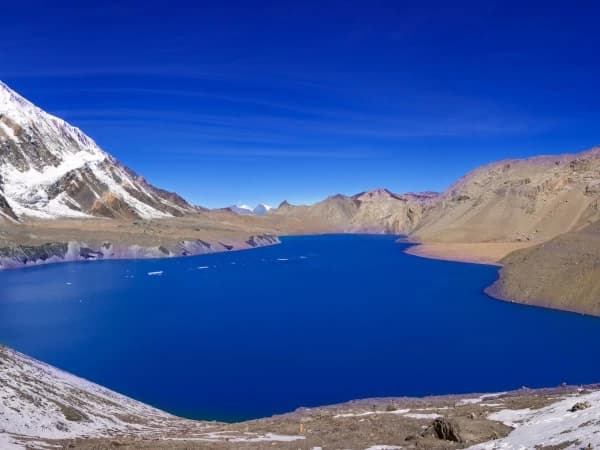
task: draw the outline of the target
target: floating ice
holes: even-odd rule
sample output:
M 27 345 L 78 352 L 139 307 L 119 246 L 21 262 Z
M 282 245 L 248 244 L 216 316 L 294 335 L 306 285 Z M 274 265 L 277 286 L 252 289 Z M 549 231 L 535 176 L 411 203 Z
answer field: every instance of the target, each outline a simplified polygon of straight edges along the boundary
M 148 275 L 151 276 L 159 276 L 163 275 L 164 271 L 151 271 L 153 272 L 148 272 Z

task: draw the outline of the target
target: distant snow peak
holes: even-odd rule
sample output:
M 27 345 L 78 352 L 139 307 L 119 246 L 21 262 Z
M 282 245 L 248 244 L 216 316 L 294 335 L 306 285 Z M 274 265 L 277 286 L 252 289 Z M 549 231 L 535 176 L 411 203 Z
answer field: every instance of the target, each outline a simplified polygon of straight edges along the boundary
M 12 211 L 17 217 L 30 216 L 46 219 L 62 217 L 85 217 L 98 216 L 114 218 L 155 218 L 182 215 L 195 209 L 177 195 L 157 189 L 98 147 L 96 143 L 79 129 L 42 110 L 0 81 L 0 194 L 3 205 L 1 207 L 5 215 Z
M 272 209 L 274 209 L 270 206 L 265 204 L 258 204 L 253 210 L 254 214 L 258 215 L 262 215 L 266 214 Z
M 241 205 L 236 205 L 225 208 L 239 215 L 264 215 L 274 208 L 270 206 L 265 204 L 259 204 L 253 208 L 251 206 L 244 204 L 239 204 Z

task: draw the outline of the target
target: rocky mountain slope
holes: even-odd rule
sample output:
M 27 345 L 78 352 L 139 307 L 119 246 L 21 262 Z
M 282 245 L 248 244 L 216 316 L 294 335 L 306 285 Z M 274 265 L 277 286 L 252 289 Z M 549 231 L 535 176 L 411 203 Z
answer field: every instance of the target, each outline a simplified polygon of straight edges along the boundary
M 600 196 L 600 148 L 596 148 L 574 155 L 544 156 L 526 159 L 501 161 L 479 168 L 468 174 L 453 185 L 439 198 L 435 207 L 429 209 L 411 235 L 415 240 L 427 242 L 480 242 L 545 241 L 565 232 L 580 229 L 600 218 L 598 203 Z
M 429 207 L 410 238 L 426 244 L 408 251 L 418 255 L 472 261 L 499 262 L 502 266 L 498 281 L 486 291 L 491 295 L 501 299 L 600 316 L 600 146 L 581 153 L 502 161 L 482 167 L 466 175 L 441 195 L 435 205 Z
M 133 440 L 145 439 L 149 441 L 168 440 L 176 441 L 182 437 L 187 437 L 190 442 L 224 442 L 237 436 L 219 434 L 224 426 L 213 422 L 200 422 L 178 418 L 35 360 L 5 347 L 0 346 L 0 449 L 38 448 L 47 449 L 58 443 L 59 448 L 67 448 L 62 444 L 68 440 L 81 439 L 85 440 L 106 439 L 104 444 L 95 444 L 95 448 L 111 447 L 113 439 L 125 436 Z M 237 433 L 241 441 L 255 439 L 275 442 L 282 437 L 262 435 L 258 433 L 248 434 Z
M 345 404 L 299 410 L 295 412 L 254 421 L 230 424 L 194 421 L 178 418 L 40 362 L 0 345 L 0 448 L 8 450 L 61 448 L 86 449 L 122 448 L 141 449 L 187 449 L 191 448 L 248 450 L 269 448 L 286 449 L 348 448 L 359 449 L 491 449 L 550 448 L 573 449 L 600 445 L 599 425 L 600 393 L 598 387 L 580 388 L 565 387 L 545 390 L 524 390 L 508 393 L 421 398 L 385 398 L 353 401 Z
M 295 206 L 284 201 L 278 208 L 271 211 L 270 215 L 297 219 L 316 229 L 327 230 L 331 232 L 361 232 L 407 234 L 418 224 L 424 212 L 436 199 L 437 193 L 401 194 L 395 194 L 385 189 L 376 189 L 351 196 L 335 195 L 313 205 L 303 205 Z
M 196 210 L 176 194 L 156 188 L 99 148 L 94 141 L 80 130 L 45 112 L 0 82 L 0 215 L 4 221 L 27 217 L 46 218 L 69 217 L 150 218 L 180 216 Z
M 581 230 L 569 232 L 536 246 L 512 253 L 501 260 L 503 266 L 500 272 L 498 281 L 486 291 L 490 294 L 498 298 L 534 305 L 600 316 L 600 222 L 596 222 Z

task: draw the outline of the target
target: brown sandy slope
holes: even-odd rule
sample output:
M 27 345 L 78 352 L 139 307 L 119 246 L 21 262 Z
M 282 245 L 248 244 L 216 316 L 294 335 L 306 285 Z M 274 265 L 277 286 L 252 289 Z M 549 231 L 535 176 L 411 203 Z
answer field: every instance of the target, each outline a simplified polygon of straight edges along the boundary
M 501 265 L 500 261 L 509 254 L 516 250 L 529 247 L 534 244 L 530 242 L 505 242 L 461 243 L 440 243 L 434 242 L 423 244 L 415 245 L 406 249 L 405 253 L 426 258 L 452 261 L 456 261 L 480 264 L 497 265 Z
M 575 155 L 545 156 L 527 159 L 500 161 L 477 169 L 462 178 L 444 193 L 433 207 L 428 209 L 412 235 L 413 239 L 424 242 L 486 242 L 545 241 L 565 232 L 579 229 L 599 219 L 598 200 L 600 196 L 600 147 Z

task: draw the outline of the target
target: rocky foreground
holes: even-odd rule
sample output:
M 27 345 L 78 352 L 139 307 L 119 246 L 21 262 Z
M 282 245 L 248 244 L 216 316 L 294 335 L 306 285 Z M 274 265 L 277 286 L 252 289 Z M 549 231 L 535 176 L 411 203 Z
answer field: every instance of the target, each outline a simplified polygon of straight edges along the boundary
M 519 449 L 523 448 L 568 449 L 594 448 L 600 444 L 600 386 L 572 387 L 538 390 L 523 389 L 506 393 L 421 398 L 388 398 L 361 400 L 333 406 L 300 409 L 292 413 L 269 418 L 234 424 L 194 421 L 178 418 L 123 396 L 6 348 L 0 346 L 0 448 L 8 450 L 26 448 L 40 449 L 59 448 L 101 449 L 110 448 L 153 449 L 339 449 Z

